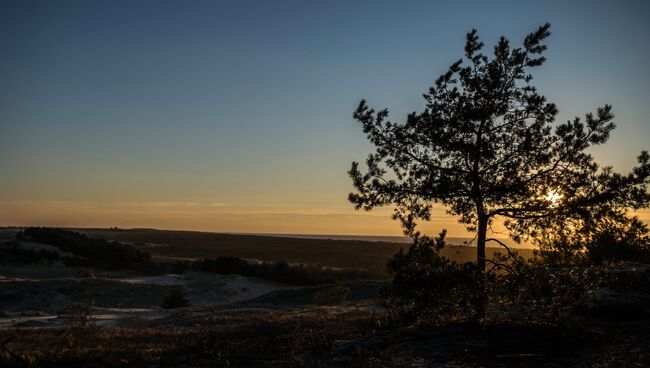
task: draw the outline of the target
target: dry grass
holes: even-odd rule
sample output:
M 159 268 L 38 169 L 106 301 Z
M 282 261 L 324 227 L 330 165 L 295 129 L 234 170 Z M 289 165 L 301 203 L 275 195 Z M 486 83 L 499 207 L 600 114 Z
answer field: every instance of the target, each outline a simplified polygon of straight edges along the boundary
M 162 324 L 127 328 L 99 328 L 91 326 L 83 328 L 0 330 L 0 345 L 12 337 L 0 355 L 0 367 L 116 367 L 120 366 L 165 367 L 410 367 L 416 366 L 477 367 L 525 366 L 530 367 L 587 366 L 647 366 L 649 358 L 647 348 L 650 339 L 647 320 L 626 324 L 587 326 L 583 327 L 499 324 L 482 326 L 474 325 L 452 325 L 435 329 L 384 329 L 371 314 L 351 307 L 315 307 L 280 311 L 266 310 L 213 313 L 206 312 L 165 320 Z
M 64 367 L 99 366 L 227 366 L 231 364 L 235 366 L 299 366 L 304 354 L 316 354 L 319 358 L 332 353 L 331 343 L 339 339 L 359 336 L 357 321 L 367 319 L 367 314 L 351 309 L 333 309 L 319 308 L 314 310 L 238 312 L 223 314 L 207 314 L 203 316 L 192 316 L 166 321 L 169 325 L 132 328 L 101 328 L 94 326 L 53 329 L 29 329 L 0 331 L 0 342 L 9 340 L 0 356 L 0 366 L 31 366 L 35 367 L 48 366 Z

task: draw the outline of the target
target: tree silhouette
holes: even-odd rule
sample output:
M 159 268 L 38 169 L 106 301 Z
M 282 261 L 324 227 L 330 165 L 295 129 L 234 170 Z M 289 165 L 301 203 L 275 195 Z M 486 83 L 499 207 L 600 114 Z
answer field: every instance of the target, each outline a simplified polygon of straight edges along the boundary
M 477 266 L 480 271 L 485 271 L 485 244 L 490 240 L 504 245 L 497 239 L 487 237 L 488 229 L 496 217 L 502 217 L 512 238 L 521 239 L 552 219 L 586 218 L 620 212 L 626 208 L 647 207 L 650 199 L 647 189 L 650 173 L 650 156 L 644 150 L 638 158 L 639 164 L 629 175 L 616 174 L 610 167 L 601 168 L 585 150 L 591 146 L 605 143 L 614 127 L 611 105 L 598 107 L 596 113 L 561 124 L 554 124 L 558 108 L 535 90 L 530 70 L 545 63 L 543 41 L 550 35 L 548 23 L 526 36 L 522 47 L 512 48 L 508 40 L 502 36 L 494 47 L 493 58 L 482 53 L 483 45 L 474 29 L 467 34 L 464 57 L 451 65 L 424 96 L 426 102 L 424 111 L 410 113 L 404 123 L 388 121 L 388 110 L 374 111 L 362 100 L 353 116 L 361 124 L 368 139 L 377 149 L 367 157 L 367 171 L 362 172 L 358 163 L 354 161 L 349 172 L 356 190 L 348 196 L 356 208 L 370 210 L 378 206 L 395 205 L 393 217 L 401 221 L 405 234 L 421 240 L 433 241 L 416 230 L 417 220 L 429 220 L 432 204 L 441 204 L 469 230 L 477 233 Z

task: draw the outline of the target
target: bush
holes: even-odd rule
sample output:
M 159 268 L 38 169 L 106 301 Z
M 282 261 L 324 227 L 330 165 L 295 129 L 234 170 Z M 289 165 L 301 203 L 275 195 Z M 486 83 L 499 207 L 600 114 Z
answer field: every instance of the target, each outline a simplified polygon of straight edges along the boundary
M 387 266 L 393 277 L 391 284 L 380 292 L 385 299 L 390 322 L 402 324 L 442 324 L 450 322 L 483 318 L 482 311 L 484 306 L 489 318 L 499 313 L 507 318 L 554 322 L 560 321 L 586 302 L 603 283 L 603 272 L 599 267 L 580 265 L 551 265 L 546 258 L 523 259 L 514 252 L 504 255 L 499 255 L 488 261 L 488 266 L 484 273 L 479 273 L 474 263 L 459 264 L 439 255 L 438 250 L 444 246 L 444 233 L 435 241 L 417 239 L 406 251 L 401 250 L 392 257 Z
M 161 305 L 162 309 L 172 309 L 185 307 L 189 305 L 189 301 L 186 297 L 184 291 L 179 287 L 178 287 L 171 290 L 163 299 Z
M 544 322 L 557 322 L 565 319 L 568 315 L 586 302 L 602 284 L 603 276 L 602 270 L 597 267 L 580 265 L 567 265 L 557 266 L 550 264 L 543 258 L 537 258 L 526 260 L 514 254 L 508 257 L 504 256 L 495 258 L 496 263 L 503 265 L 491 276 L 495 287 L 491 287 L 491 306 L 507 311 L 509 319 L 517 319 L 534 320 Z
M 18 243 L 11 241 L 13 242 L 6 242 L 0 245 L 0 262 L 5 263 L 30 264 L 37 263 L 46 263 L 51 264 L 51 263 L 59 260 L 59 253 L 54 251 L 50 251 L 43 249 L 38 250 L 32 249 L 28 249 L 21 247 Z
M 471 318 L 476 314 L 478 279 L 475 267 L 472 263 L 459 264 L 439 255 L 437 250 L 444 246 L 444 232 L 434 244 L 426 239 L 422 240 L 417 239 L 406 251 L 401 250 L 392 257 L 387 265 L 389 272 L 394 276 L 390 285 L 381 290 L 381 295 L 385 298 L 389 319 L 394 322 L 410 324 L 437 324 L 454 320 L 461 320 Z
M 69 252 L 75 256 L 63 261 L 69 266 L 76 266 L 85 267 L 92 266 L 111 270 L 122 269 L 151 270 L 154 266 L 150 259 L 150 255 L 137 249 L 132 246 L 128 245 L 96 238 L 92 238 L 80 233 L 52 228 L 37 228 L 33 227 L 25 230 L 17 235 L 17 239 L 25 239 L 58 247 L 62 251 Z
M 633 262 L 650 262 L 650 239 L 647 226 L 636 217 L 628 217 L 625 213 L 613 212 L 596 218 L 560 221 L 549 223 L 549 227 L 540 232 L 540 236 L 534 239 L 536 244 L 543 250 L 542 255 L 550 264 L 555 265 L 587 264 L 598 265 L 608 262 L 628 261 Z
M 625 261 L 650 262 L 650 240 L 648 234 L 647 226 L 634 217 L 627 222 L 620 223 L 615 226 L 608 227 L 596 233 L 593 238 L 587 245 L 587 256 L 590 262 L 597 264 L 601 264 L 606 261 Z
M 94 301 L 92 297 L 86 292 L 84 299 L 73 307 L 71 318 L 71 326 L 83 329 L 85 328 L 94 327 L 94 321 L 93 317 L 94 307 Z

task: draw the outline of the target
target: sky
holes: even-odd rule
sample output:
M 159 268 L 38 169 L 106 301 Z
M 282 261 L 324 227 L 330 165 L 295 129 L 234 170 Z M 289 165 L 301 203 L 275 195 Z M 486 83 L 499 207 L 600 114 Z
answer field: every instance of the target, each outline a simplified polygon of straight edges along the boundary
M 641 150 L 650 149 L 650 73 L 647 68 L 650 57 L 650 1 L 251 1 L 54 1 L 4 0 L 0 8 L 0 225 L 19 225 L 101 227 L 146 227 L 231 232 L 400 235 L 400 225 L 389 218 L 390 209 L 358 212 L 345 199 L 353 187 L 346 173 L 352 160 L 363 161 L 372 148 L 351 116 L 361 97 L 377 108 L 388 107 L 395 121 L 423 107 L 422 94 L 463 52 L 465 34 L 474 27 L 489 47 L 503 34 L 517 46 L 529 32 L 548 21 L 552 25 L 546 64 L 535 71 L 535 86 L 559 107 L 561 122 L 612 103 L 618 127 L 607 144 L 592 151 L 597 161 L 627 173 Z M 450 236 L 465 236 L 465 229 L 438 207 L 424 230 L 434 232 L 447 227 Z M 636 213 L 648 223 L 648 211 Z

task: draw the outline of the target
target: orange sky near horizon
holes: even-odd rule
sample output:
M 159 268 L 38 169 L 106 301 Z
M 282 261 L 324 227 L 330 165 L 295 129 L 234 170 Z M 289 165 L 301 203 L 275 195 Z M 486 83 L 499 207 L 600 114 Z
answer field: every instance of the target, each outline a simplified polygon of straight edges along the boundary
M 0 226 L 102 227 L 145 228 L 240 233 L 315 234 L 392 236 L 401 235 L 401 230 L 398 222 L 391 219 L 389 209 L 383 208 L 368 212 L 355 210 L 350 206 L 326 210 L 302 209 L 289 206 L 271 205 L 252 207 L 231 205 L 219 202 L 116 202 L 112 203 L 57 201 L 14 201 L 12 202 L 0 202 Z M 433 211 L 431 222 L 421 224 L 422 231 L 433 236 L 443 229 L 447 229 L 449 237 L 464 237 L 473 236 L 452 216 L 445 213 L 444 209 L 438 207 Z M 631 213 L 650 225 L 650 210 L 642 210 Z M 496 237 L 506 237 L 506 232 L 498 223 L 494 227 Z

